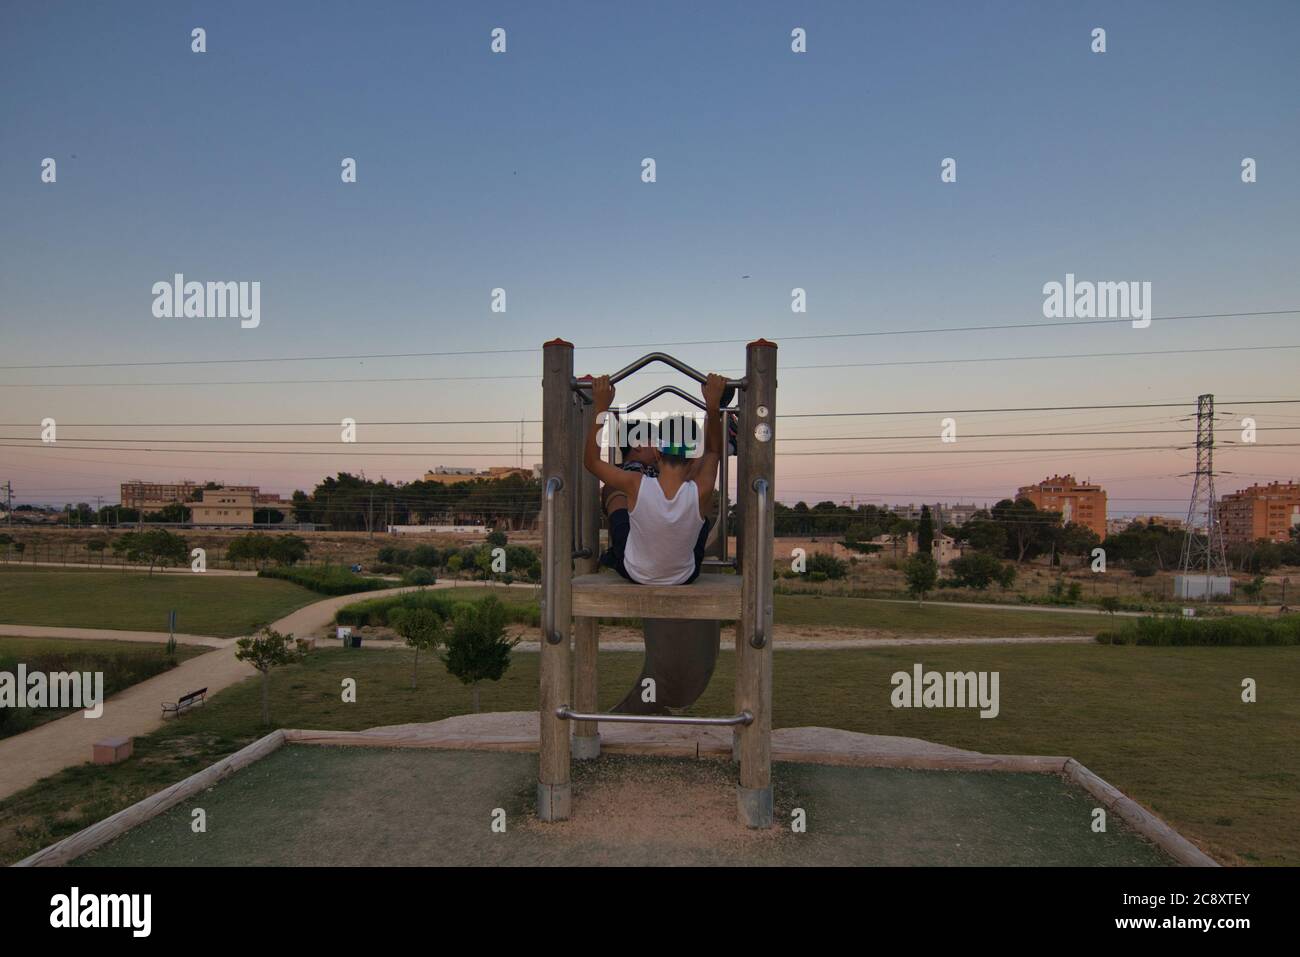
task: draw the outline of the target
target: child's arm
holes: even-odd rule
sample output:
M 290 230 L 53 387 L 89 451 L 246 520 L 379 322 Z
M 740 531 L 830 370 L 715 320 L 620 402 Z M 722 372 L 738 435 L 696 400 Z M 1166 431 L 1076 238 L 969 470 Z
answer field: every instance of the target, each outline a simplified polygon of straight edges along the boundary
M 600 376 L 593 381 L 592 392 L 594 404 L 594 413 L 584 449 L 584 467 L 604 483 L 631 496 L 638 490 L 641 477 L 639 473 L 626 471 L 607 462 L 601 457 L 598 437 L 602 422 L 602 414 L 608 412 L 614 396 L 614 388 L 607 376 Z

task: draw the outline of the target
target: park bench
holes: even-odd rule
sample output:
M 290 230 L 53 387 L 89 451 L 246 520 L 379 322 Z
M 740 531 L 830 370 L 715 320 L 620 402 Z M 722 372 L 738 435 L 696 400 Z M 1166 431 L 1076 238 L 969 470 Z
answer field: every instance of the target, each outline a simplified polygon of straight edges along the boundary
M 177 702 L 161 704 L 164 719 L 170 713 L 178 716 L 183 712 L 197 704 L 205 704 L 207 688 L 203 688 L 180 697 Z

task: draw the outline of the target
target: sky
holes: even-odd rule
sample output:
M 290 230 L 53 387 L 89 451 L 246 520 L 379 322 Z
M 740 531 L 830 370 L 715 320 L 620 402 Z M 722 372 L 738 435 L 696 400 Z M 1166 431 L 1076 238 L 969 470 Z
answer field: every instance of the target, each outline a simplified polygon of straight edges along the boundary
M 518 465 L 519 420 L 540 419 L 540 343 L 557 335 L 575 343 L 578 373 L 610 371 L 658 347 L 701 369 L 742 374 L 745 341 L 763 336 L 780 343 L 778 413 L 907 412 L 918 414 L 787 418 L 777 426 L 777 494 L 783 501 L 994 501 L 1058 471 L 1104 485 L 1112 514 L 1185 513 L 1195 396 L 1216 394 L 1223 440 L 1238 440 L 1243 417 L 1257 420 L 1258 443 L 1219 450 L 1219 491 L 1300 474 L 1300 400 L 1297 378 L 1300 335 L 1300 4 L 1285 2 L 725 3 L 181 3 L 0 5 L 0 483 L 12 481 L 15 502 L 115 501 L 122 480 L 216 480 L 287 493 L 342 470 L 407 482 L 435 466 Z M 1078 280 L 1150 282 L 1153 322 L 1055 326 L 1043 315 L 1044 283 Z M 260 282 L 260 320 L 155 317 L 152 287 L 179 272 L 188 280 Z M 652 368 L 622 384 L 625 400 L 681 378 Z M 1163 408 L 987 413 L 955 410 L 1172 403 Z M 525 421 L 523 463 L 540 462 L 540 424 Z M 469 418 L 508 420 L 492 426 L 372 424 Z M 360 445 L 341 445 L 338 424 L 345 417 L 358 421 Z M 939 443 L 940 419 L 956 418 L 958 442 Z M 40 442 L 42 419 L 57 422 L 56 443 Z M 356 183 L 341 182 L 343 158 L 356 159 Z M 807 312 L 792 312 L 792 289 L 806 290 Z M 193 28 L 206 30 L 206 53 L 191 51 Z M 506 52 L 491 52 L 492 29 L 505 29 Z M 1244 157 L 1255 159 L 1257 182 L 1242 183 Z M 806 30 L 806 53 L 791 51 L 793 29 Z M 956 159 L 956 182 L 941 181 L 943 159 Z M 45 158 L 56 160 L 56 182 L 41 181 Z M 495 288 L 506 290 L 506 312 L 491 311 Z M 643 159 L 654 158 L 656 182 L 642 182 Z M 1091 51 L 1096 27 L 1106 30 L 1106 52 Z

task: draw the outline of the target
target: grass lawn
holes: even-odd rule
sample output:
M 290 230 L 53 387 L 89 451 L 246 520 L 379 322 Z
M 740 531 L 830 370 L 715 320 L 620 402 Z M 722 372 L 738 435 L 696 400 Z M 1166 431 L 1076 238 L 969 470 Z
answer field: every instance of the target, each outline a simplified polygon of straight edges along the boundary
M 1300 648 L 1174 648 L 1090 645 L 970 646 L 775 652 L 774 726 L 818 725 L 872 733 L 911 736 L 988 753 L 1072 755 L 1135 799 L 1147 805 L 1223 862 L 1300 865 Z M 262 735 L 258 677 L 212 697 L 207 707 L 136 741 L 134 758 L 117 766 L 70 768 L 0 802 L 0 862 L 11 862 L 200 769 Z M 405 650 L 370 651 L 325 647 L 304 663 L 272 673 L 272 717 L 277 726 L 358 730 L 381 725 L 435 720 L 469 711 L 470 690 L 446 674 L 441 662 L 421 656 L 419 689 L 410 689 L 410 656 Z M 997 670 L 1000 674 L 1000 716 L 981 720 L 974 710 L 895 709 L 889 704 L 890 674 L 918 663 L 935 670 Z M 519 653 L 502 681 L 483 685 L 484 711 L 536 709 L 538 656 Z M 601 708 L 611 707 L 639 675 L 640 655 L 607 651 L 601 655 Z M 734 655 L 725 652 L 696 713 L 730 713 Z M 1240 703 L 1241 678 L 1259 681 L 1259 703 Z M 345 676 L 357 679 L 358 702 L 342 704 L 339 684 Z
M 176 609 L 178 632 L 225 637 L 250 633 L 300 607 L 325 597 L 288 582 L 254 578 L 170 574 L 150 576 L 142 573 L 44 568 L 0 567 L 0 623 L 167 632 L 169 610 Z

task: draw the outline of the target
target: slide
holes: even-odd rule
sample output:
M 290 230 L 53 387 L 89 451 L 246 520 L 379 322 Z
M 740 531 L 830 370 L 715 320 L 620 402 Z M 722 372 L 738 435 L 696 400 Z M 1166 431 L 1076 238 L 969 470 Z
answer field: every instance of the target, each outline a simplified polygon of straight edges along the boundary
M 716 664 L 719 648 L 721 623 L 717 621 L 680 619 L 644 619 L 645 659 L 641 673 L 632 689 L 612 711 L 625 714 L 668 714 L 670 709 L 686 708 L 698 700 L 709 683 Z M 649 693 L 644 682 L 647 678 L 654 680 L 654 701 L 643 700 Z

